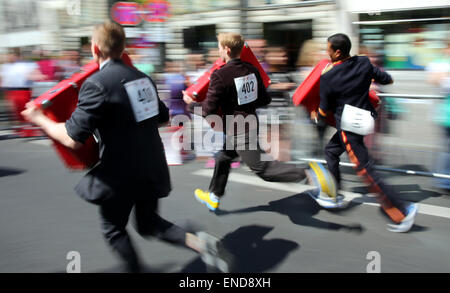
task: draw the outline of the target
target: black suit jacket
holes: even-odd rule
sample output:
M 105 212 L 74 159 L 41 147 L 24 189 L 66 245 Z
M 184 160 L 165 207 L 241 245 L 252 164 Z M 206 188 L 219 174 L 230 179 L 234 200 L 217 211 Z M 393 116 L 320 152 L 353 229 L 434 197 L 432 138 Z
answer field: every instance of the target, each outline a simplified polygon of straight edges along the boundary
M 337 129 L 340 129 L 340 124 L 343 107 L 347 104 L 366 110 L 371 111 L 373 116 L 376 117 L 376 112 L 369 100 L 369 90 L 372 80 L 382 84 L 389 84 L 392 80 L 391 76 L 387 73 L 372 65 L 367 57 L 363 56 L 354 56 L 341 64 L 334 67 L 320 77 L 320 108 L 325 111 L 333 111 L 335 116 Z
M 102 69 L 94 74 L 85 81 L 80 90 L 78 104 L 70 119 L 66 123 L 66 128 L 69 135 L 74 140 L 82 143 L 94 132 L 99 139 L 100 147 L 100 161 L 79 183 L 75 189 L 81 197 L 91 202 L 101 204 L 104 200 L 121 194 L 138 198 L 153 196 L 158 198 L 167 196 L 171 189 L 169 173 L 163 146 L 158 130 L 158 124 L 169 120 L 168 108 L 162 103 L 157 95 L 156 87 L 150 77 L 139 71 L 124 64 L 119 60 L 110 60 Z M 137 123 L 124 84 L 141 78 L 148 78 L 151 82 L 155 89 L 154 93 L 158 100 L 160 114 Z
M 202 106 L 202 116 L 205 117 L 212 114 L 217 114 L 220 108 L 223 120 L 223 131 L 227 134 L 226 116 L 230 115 L 234 116 L 241 115 L 245 117 L 249 115 L 256 115 L 256 109 L 265 106 L 271 102 L 271 98 L 268 94 L 258 70 L 252 64 L 244 62 L 239 59 L 233 59 L 221 68 L 213 72 L 211 75 L 206 99 L 200 103 L 190 103 L 190 111 L 194 113 L 194 107 Z M 247 104 L 241 105 L 238 104 L 238 95 L 234 79 L 254 73 L 257 80 L 257 91 L 258 95 L 256 100 Z M 233 134 L 240 133 L 234 129 Z

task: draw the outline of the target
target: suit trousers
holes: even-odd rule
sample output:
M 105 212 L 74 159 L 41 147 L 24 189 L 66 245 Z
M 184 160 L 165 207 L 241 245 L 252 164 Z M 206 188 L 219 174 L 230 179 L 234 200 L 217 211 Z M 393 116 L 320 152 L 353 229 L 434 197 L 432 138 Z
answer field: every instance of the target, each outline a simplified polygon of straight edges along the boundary
M 179 245 L 185 245 L 185 237 L 186 231 L 172 223 L 159 216 L 157 212 L 158 204 L 158 199 L 151 197 L 144 199 L 135 200 L 125 195 L 121 194 L 108 199 L 104 204 L 100 205 L 100 215 L 101 219 L 102 233 L 105 239 L 114 252 L 118 255 L 122 262 L 126 265 L 126 269 L 131 272 L 138 272 L 141 267 L 139 258 L 128 234 L 126 228 L 129 218 L 131 212 L 134 206 L 134 225 L 137 232 L 144 237 L 153 236 L 168 242 Z
M 400 200 L 397 193 L 390 187 L 386 185 L 374 168 L 373 160 L 370 157 L 367 148 L 364 143 L 364 136 L 346 131 L 338 130 L 330 140 L 325 149 L 325 156 L 329 170 L 336 180 L 339 187 L 341 183 L 341 176 L 339 167 L 340 155 L 346 151 L 351 162 L 355 164 L 354 168 L 358 174 L 369 187 L 370 191 L 375 193 L 379 196 L 377 198 L 386 214 L 396 223 L 401 222 L 407 213 L 406 209 L 407 205 L 405 201 Z
M 214 173 L 209 186 L 209 191 L 220 197 L 224 195 L 227 182 L 230 171 L 232 160 L 240 156 L 242 161 L 258 176 L 265 181 L 276 182 L 298 182 L 306 178 L 305 168 L 301 168 L 294 165 L 274 160 L 262 160 L 262 156 L 268 159 L 268 155 L 260 147 L 259 143 L 255 143 L 256 149 L 251 150 L 248 137 L 245 134 L 245 138 L 241 144 L 239 138 L 235 139 L 233 143 L 225 143 L 223 150 L 219 151 L 216 158 Z M 231 149 L 227 149 L 231 145 L 232 145 Z

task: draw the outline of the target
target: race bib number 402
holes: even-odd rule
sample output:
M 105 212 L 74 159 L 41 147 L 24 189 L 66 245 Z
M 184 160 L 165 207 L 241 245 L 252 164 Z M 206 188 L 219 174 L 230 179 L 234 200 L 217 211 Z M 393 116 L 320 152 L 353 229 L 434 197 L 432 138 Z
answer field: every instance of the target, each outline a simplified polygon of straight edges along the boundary
M 248 75 L 236 78 L 234 80 L 236 87 L 237 92 L 238 104 L 241 105 L 247 104 L 256 100 L 258 95 L 257 89 L 258 87 L 257 79 L 254 73 Z
M 153 85 L 148 78 L 142 78 L 137 80 L 131 81 L 124 84 L 126 90 L 137 122 L 140 122 L 147 119 L 155 116 L 159 114 L 159 108 L 156 90 Z

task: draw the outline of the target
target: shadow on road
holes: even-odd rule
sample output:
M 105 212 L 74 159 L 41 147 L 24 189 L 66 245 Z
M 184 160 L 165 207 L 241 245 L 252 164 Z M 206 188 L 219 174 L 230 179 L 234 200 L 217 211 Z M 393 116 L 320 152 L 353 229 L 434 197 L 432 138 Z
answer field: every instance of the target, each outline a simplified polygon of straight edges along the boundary
M 25 172 L 25 170 L 18 169 L 12 168 L 10 168 L 0 167 L 0 177 L 3 177 L 17 175 Z
M 434 191 L 422 189 L 420 185 L 416 184 L 406 184 L 404 185 L 389 185 L 393 190 L 398 193 L 399 197 L 403 200 L 415 202 L 419 202 L 427 199 L 431 197 L 439 197 L 442 195 L 439 193 Z M 354 187 L 352 191 L 356 193 L 366 194 L 370 192 L 367 187 L 362 186 L 360 187 Z
M 252 272 L 253 273 L 266 272 L 284 260 L 290 252 L 299 249 L 300 245 L 292 241 L 283 239 L 262 239 L 274 228 L 272 227 L 253 225 L 249 226 L 241 227 L 235 231 L 224 236 L 222 240 L 224 245 L 234 257 L 235 261 L 231 272 L 236 273 Z M 187 265 L 181 270 L 181 273 L 199 273 L 212 272 L 202 261 L 199 256 Z
M 344 230 L 344 231 L 360 233 L 364 232 L 364 228 L 359 224 L 346 225 L 330 222 L 329 222 L 314 218 L 314 215 L 318 214 L 321 208 L 310 196 L 305 193 L 302 193 L 278 200 L 269 202 L 268 205 L 263 205 L 231 211 L 219 210 L 215 212 L 219 216 L 234 214 L 240 214 L 264 211 L 269 212 L 274 212 L 288 216 L 291 221 L 295 224 L 303 226 L 308 226 L 321 229 L 336 230 Z M 346 208 L 334 211 L 336 213 L 342 213 L 358 205 L 357 203 L 350 203 Z

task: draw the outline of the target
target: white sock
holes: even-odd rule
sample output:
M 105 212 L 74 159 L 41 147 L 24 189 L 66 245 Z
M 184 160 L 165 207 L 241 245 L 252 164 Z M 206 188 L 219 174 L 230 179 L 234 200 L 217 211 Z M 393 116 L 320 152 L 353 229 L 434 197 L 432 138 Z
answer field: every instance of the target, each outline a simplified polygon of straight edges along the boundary
M 221 199 L 217 196 L 212 192 L 210 192 L 210 198 L 215 201 L 219 201 Z

